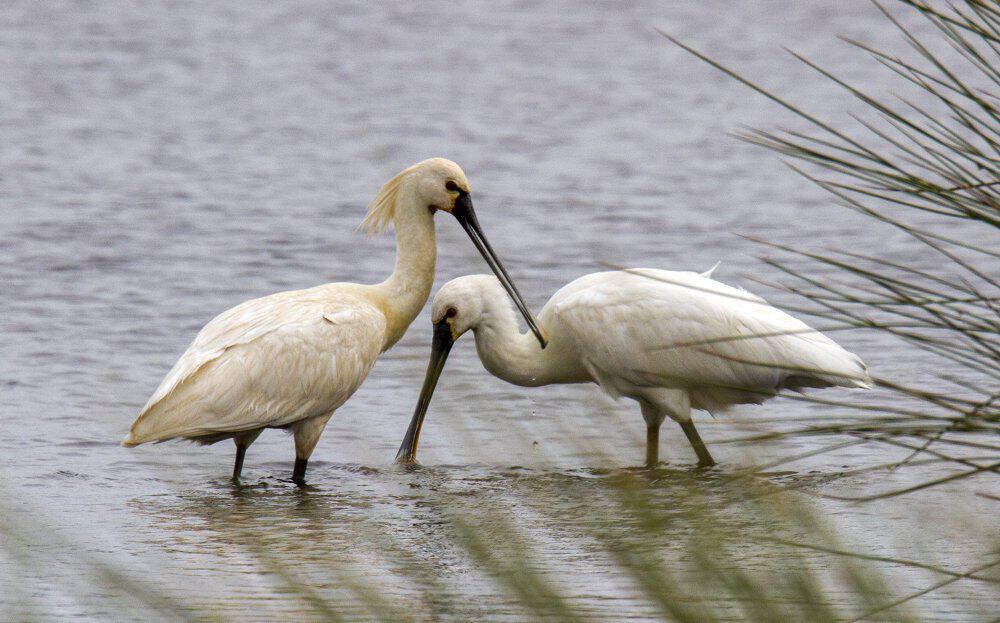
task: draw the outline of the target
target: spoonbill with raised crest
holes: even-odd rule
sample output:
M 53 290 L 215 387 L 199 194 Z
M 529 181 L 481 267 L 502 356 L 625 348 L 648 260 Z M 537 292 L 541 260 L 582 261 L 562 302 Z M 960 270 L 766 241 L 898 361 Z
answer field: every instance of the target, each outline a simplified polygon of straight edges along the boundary
M 436 385 L 452 345 L 463 334 L 472 329 L 479 358 L 490 373 L 519 387 L 594 382 L 612 397 L 626 396 L 638 402 L 647 427 L 646 464 L 658 465 L 659 428 L 666 416 L 678 422 L 697 455 L 700 467 L 716 464 L 691 420 L 691 408 L 716 412 L 741 403 L 761 403 L 780 390 L 837 386 L 867 388 L 872 385 L 864 363 L 824 335 L 754 295 L 711 279 L 711 273 L 680 272 L 650 269 L 635 269 L 588 274 L 566 285 L 549 300 L 537 318 L 550 343 L 544 351 L 519 330 L 510 302 L 497 279 L 487 275 L 464 276 L 450 281 L 437 292 L 432 303 L 433 349 L 418 403 L 396 459 L 400 463 L 415 463 L 419 433 Z
M 245 302 L 216 316 L 199 333 L 145 405 L 121 445 L 130 446 L 181 438 L 208 445 L 232 437 L 237 447 L 232 479 L 239 480 L 246 449 L 265 428 L 285 428 L 293 434 L 295 445 L 294 482 L 303 484 L 308 460 L 329 418 L 362 384 L 380 354 L 395 345 L 428 299 L 435 274 L 436 246 L 433 215 L 437 210 L 448 212 L 457 219 L 521 311 L 543 347 L 544 338 L 510 278 L 483 233 L 474 212 L 466 177 L 457 163 L 434 157 L 403 170 L 379 190 L 362 225 L 372 233 L 384 231 L 391 222 L 395 229 L 397 255 L 394 273 L 381 284 L 330 283 L 303 290 L 282 292 Z

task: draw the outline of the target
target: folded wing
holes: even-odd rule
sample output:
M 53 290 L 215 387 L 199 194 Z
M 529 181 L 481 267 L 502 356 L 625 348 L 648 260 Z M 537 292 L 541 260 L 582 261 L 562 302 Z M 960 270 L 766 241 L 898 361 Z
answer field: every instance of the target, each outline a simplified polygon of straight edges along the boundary
M 180 437 L 192 438 L 266 427 L 279 427 L 307 417 L 328 413 L 348 399 L 368 374 L 379 353 L 385 332 L 385 318 L 381 311 L 362 297 L 323 288 L 286 292 L 246 302 L 222 313 L 205 326 L 161 383 L 138 416 L 123 446 Z
M 695 273 L 642 269 L 593 274 L 576 281 L 554 307 L 562 322 L 572 330 L 577 347 L 594 375 L 611 394 L 623 394 L 628 387 L 656 386 L 688 389 L 695 407 L 716 411 L 736 403 L 760 403 L 779 390 L 830 386 L 871 387 L 865 363 L 817 331 L 752 294 Z

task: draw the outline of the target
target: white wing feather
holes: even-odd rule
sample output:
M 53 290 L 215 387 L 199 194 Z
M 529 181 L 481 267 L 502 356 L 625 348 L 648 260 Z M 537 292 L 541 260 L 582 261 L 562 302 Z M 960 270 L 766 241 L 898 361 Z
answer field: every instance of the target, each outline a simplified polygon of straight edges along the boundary
M 693 406 L 716 411 L 737 403 L 763 401 L 777 389 L 837 385 L 853 387 L 870 387 L 866 368 L 860 359 L 802 322 L 773 307 L 759 297 L 692 272 L 642 269 L 590 274 L 571 283 L 553 297 L 553 311 L 562 326 L 567 326 L 587 367 L 606 390 L 614 395 L 627 393 L 628 387 L 668 387 L 690 390 Z
M 179 437 L 190 437 L 286 425 L 298 420 L 331 412 L 350 397 L 370 371 L 380 351 L 385 334 L 385 318 L 381 310 L 353 292 L 330 285 L 305 290 L 284 292 L 249 301 L 221 313 L 201 330 L 144 407 L 123 444 L 130 445 Z

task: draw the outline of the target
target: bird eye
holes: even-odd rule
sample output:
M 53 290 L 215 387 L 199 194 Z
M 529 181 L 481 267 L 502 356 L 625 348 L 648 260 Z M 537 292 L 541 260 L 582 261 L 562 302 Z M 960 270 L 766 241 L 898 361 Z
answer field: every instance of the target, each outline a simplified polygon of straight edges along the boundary
M 455 317 L 457 314 L 457 309 L 453 307 L 449 307 L 446 311 L 445 317 L 450 318 Z
M 457 185 L 454 181 L 450 180 L 448 180 L 445 185 L 445 186 L 448 191 L 458 191 L 459 189 Z

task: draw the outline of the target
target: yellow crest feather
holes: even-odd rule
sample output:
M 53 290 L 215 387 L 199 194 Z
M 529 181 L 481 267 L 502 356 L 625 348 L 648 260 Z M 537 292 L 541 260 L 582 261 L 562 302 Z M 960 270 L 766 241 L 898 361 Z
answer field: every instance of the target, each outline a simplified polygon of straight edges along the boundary
M 397 196 L 403 181 L 415 167 L 409 167 L 399 173 L 383 185 L 369 206 L 368 212 L 358 228 L 359 230 L 366 229 L 369 236 L 384 233 L 394 218 Z

